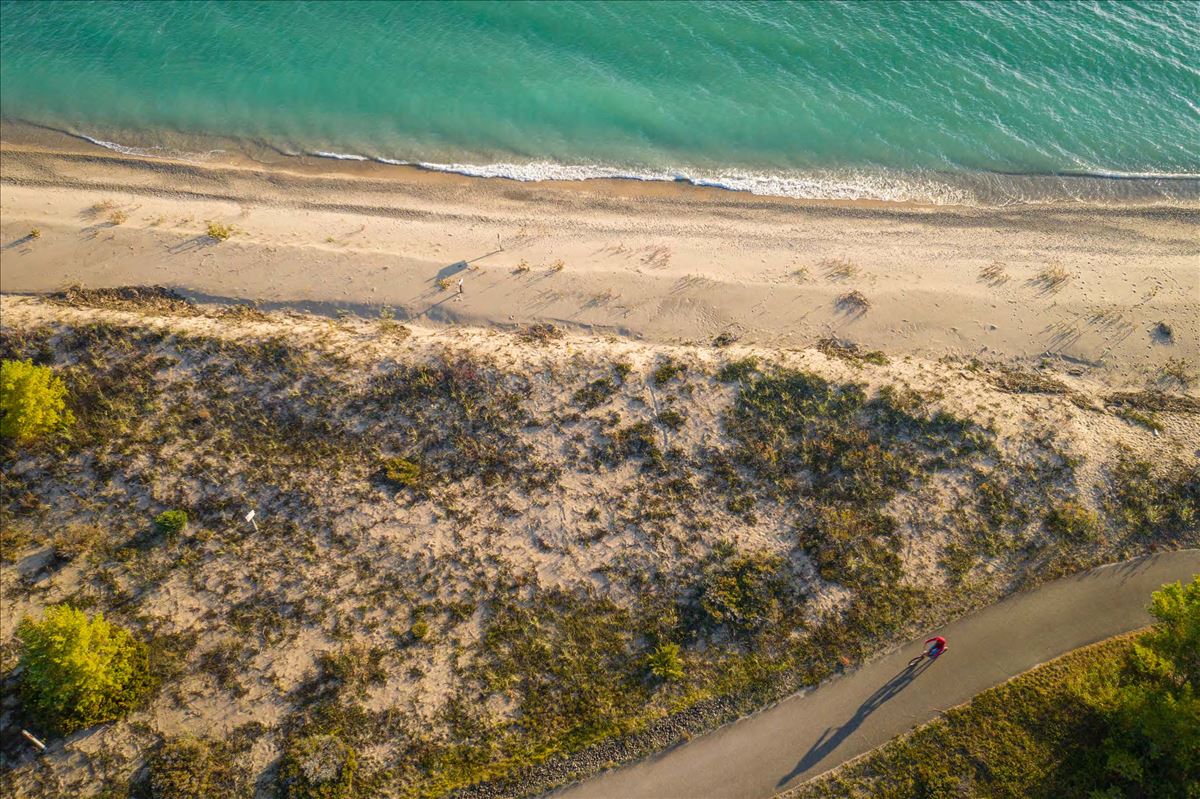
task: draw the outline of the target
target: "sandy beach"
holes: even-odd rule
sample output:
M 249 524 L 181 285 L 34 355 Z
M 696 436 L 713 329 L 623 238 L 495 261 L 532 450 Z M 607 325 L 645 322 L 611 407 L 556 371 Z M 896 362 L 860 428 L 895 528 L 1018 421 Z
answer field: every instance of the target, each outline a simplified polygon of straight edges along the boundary
M 161 283 L 201 300 L 252 301 L 331 314 L 346 312 L 375 317 L 386 306 L 399 318 L 431 324 L 508 325 L 544 320 L 597 332 L 675 343 L 705 343 L 726 331 L 755 346 L 802 347 L 831 334 L 894 354 L 970 356 L 1026 362 L 1061 359 L 1061 367 L 1117 385 L 1152 383 L 1169 358 L 1194 362 L 1200 349 L 1200 207 L 1029 206 L 988 208 L 790 200 L 682 185 L 628 181 L 538 182 L 472 178 L 397 166 L 302 157 L 269 166 L 223 155 L 203 163 L 126 156 L 69 138 L 36 140 L 8 125 L 2 152 L 2 268 L 0 287 L 5 293 L 48 292 L 74 283 L 90 287 Z M 205 235 L 209 220 L 233 227 L 222 243 Z M 1153 332 L 1159 321 L 1171 326 L 1173 342 Z

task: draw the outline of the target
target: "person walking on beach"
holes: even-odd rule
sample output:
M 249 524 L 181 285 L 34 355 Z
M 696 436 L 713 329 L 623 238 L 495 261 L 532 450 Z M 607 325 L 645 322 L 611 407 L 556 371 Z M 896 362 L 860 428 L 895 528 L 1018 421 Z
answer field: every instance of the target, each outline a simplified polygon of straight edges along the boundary
M 460 278 L 457 283 L 457 294 L 456 299 L 462 300 L 461 299 L 464 292 L 464 279 Z

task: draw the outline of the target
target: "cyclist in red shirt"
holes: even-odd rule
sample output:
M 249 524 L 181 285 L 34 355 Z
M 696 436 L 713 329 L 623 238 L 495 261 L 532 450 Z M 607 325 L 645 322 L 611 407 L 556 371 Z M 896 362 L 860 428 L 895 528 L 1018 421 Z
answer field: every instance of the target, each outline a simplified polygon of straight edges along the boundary
M 934 659 L 944 652 L 948 649 L 945 638 L 936 636 L 925 641 L 927 647 L 926 654 L 930 659 Z

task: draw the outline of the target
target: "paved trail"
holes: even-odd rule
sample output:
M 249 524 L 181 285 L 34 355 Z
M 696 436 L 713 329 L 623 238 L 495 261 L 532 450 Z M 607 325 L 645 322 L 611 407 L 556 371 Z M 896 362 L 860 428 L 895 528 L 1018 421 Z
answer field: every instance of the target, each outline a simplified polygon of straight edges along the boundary
M 1055 581 L 956 621 L 938 632 L 946 637 L 950 648 L 943 657 L 910 670 L 905 666 L 922 649 L 919 640 L 805 694 L 795 695 L 766 710 L 653 757 L 553 793 L 555 799 L 637 799 L 766 798 L 820 774 L 928 720 L 939 711 L 964 702 L 984 690 L 1069 651 L 1147 625 L 1149 594 L 1163 583 L 1190 579 L 1200 571 L 1200 549 L 1160 554 L 1095 569 L 1084 574 Z

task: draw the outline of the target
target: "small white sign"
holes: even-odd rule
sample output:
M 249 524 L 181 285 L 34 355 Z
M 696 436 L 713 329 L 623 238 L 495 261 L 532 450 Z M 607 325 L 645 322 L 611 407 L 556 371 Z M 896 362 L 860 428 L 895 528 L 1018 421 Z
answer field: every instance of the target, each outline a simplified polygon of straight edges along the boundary
M 255 510 L 250 510 L 245 517 L 245 521 L 252 522 L 255 516 Z

